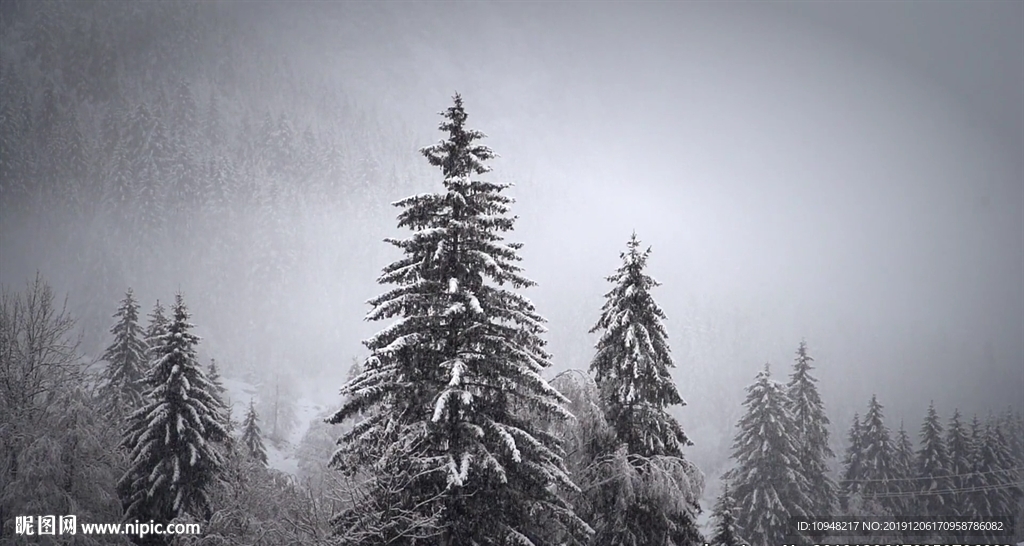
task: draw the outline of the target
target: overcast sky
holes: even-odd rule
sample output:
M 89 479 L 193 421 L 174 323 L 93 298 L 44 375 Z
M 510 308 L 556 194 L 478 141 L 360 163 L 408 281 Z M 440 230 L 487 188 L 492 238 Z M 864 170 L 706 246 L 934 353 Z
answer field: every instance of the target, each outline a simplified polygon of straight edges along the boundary
M 664 285 L 655 295 L 667 312 L 681 390 L 694 408 L 709 409 L 708 388 L 728 387 L 735 399 L 765 361 L 787 368 L 801 336 L 811 345 L 828 403 L 839 411 L 863 410 L 871 394 L 916 425 L 930 398 L 948 414 L 955 404 L 973 412 L 1024 404 L 1024 4 L 1018 2 L 788 3 L 512 2 L 495 4 L 390 4 L 387 15 L 321 7 L 306 11 L 297 53 L 415 127 L 423 127 L 424 145 L 435 139 L 436 116 L 456 90 L 464 94 L 472 125 L 484 131 L 501 158 L 495 162 L 494 178 L 516 183 L 520 222 L 514 238 L 526 242 L 527 272 L 541 284 L 530 294 L 549 320 L 557 367 L 586 367 L 594 340 L 588 334 L 620 252 L 632 229 L 654 249 L 650 270 Z M 425 167 L 424 188 L 438 181 Z
M 256 26 L 274 51 L 287 56 L 298 75 L 343 87 L 354 103 L 411 132 L 408 153 L 394 161 L 421 165 L 414 185 L 424 192 L 441 188 L 440 175 L 418 156 L 416 145 L 427 146 L 442 136 L 435 128 L 454 91 L 464 94 L 470 125 L 485 132 L 498 155 L 491 179 L 515 183 L 517 227 L 511 238 L 523 242 L 526 273 L 540 284 L 526 293 L 548 320 L 555 369 L 587 368 L 596 339 L 589 334 L 631 231 L 654 248 L 649 271 L 664 284 L 654 295 L 665 311 L 680 392 L 690 405 L 677 413 L 699 449 L 715 450 L 739 415 L 744 388 L 767 361 L 784 380 L 800 339 L 808 341 L 828 409 L 839 427 L 876 392 L 890 414 L 915 429 L 931 399 L 946 417 L 956 405 L 968 414 L 1024 405 L 1024 2 L 517 2 L 494 3 L 227 2 L 223 5 L 242 23 Z M 344 344 L 319 366 L 338 372 L 319 386 L 333 402 L 351 357 L 381 325 L 358 322 L 369 309 L 364 302 L 385 289 L 372 282 L 395 253 L 380 239 L 400 235 L 392 218 L 382 218 L 344 236 L 308 224 L 310 245 L 351 265 L 300 295 L 302 316 L 268 317 L 281 331 L 322 321 Z M 4 264 L 17 277 L 39 265 Z M 384 202 L 406 195 L 377 195 Z

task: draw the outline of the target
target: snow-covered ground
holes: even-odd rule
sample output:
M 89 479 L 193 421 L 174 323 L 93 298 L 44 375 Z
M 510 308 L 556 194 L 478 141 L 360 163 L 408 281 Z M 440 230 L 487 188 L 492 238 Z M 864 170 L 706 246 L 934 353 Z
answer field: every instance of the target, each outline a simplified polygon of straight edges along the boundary
M 296 448 L 308 429 L 311 421 L 327 408 L 321 404 L 316 404 L 309 397 L 301 396 L 294 402 L 295 406 L 296 425 L 287 438 L 285 442 L 272 442 L 265 438 L 265 446 L 270 467 L 295 476 L 298 468 L 298 462 L 295 456 Z M 251 399 L 258 401 L 258 389 L 257 385 L 238 379 L 224 377 L 223 382 L 232 413 L 232 418 L 236 423 L 236 434 L 240 432 L 240 423 L 244 420 Z M 261 420 L 260 425 L 265 427 L 265 421 Z

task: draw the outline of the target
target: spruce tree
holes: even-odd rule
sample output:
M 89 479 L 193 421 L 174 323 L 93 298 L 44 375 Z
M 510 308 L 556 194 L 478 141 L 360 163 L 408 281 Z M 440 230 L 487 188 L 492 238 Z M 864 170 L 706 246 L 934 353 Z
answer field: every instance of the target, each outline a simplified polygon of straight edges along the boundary
M 945 496 L 946 516 L 967 516 L 966 495 L 959 491 L 968 485 L 968 476 L 972 468 L 971 438 L 961 419 L 959 409 L 955 409 L 946 429 L 946 447 L 949 464 L 950 482 L 950 490 Z
M 863 483 L 864 455 L 864 447 L 862 438 L 863 432 L 859 414 L 855 413 L 848 434 L 848 444 L 843 462 L 844 468 L 840 486 L 841 494 L 840 499 L 843 510 L 849 509 L 849 502 L 850 498 L 861 493 Z
M 902 420 L 895 441 L 893 461 L 894 472 L 898 485 L 896 489 L 900 496 L 893 501 L 899 508 L 897 515 L 915 514 L 916 504 L 913 499 L 918 491 L 919 480 L 917 480 L 917 462 L 913 444 Z
M 226 402 L 226 390 L 223 384 L 221 376 L 218 368 L 215 359 L 211 358 L 208 368 L 207 376 L 214 389 L 214 392 L 222 402 Z
M 641 251 L 635 232 L 621 256 L 623 264 L 608 280 L 616 285 L 607 295 L 600 319 L 591 332 L 601 332 L 596 355 L 590 366 L 599 390 L 608 421 L 616 432 L 617 439 L 625 445 L 627 455 L 640 470 L 654 457 L 684 458 L 682 448 L 690 443 L 680 425 L 665 409 L 672 405 L 685 405 L 668 370 L 673 366 L 667 342 L 667 334 L 662 322 L 667 317 L 650 295 L 650 290 L 660 285 L 644 272 L 651 250 Z M 700 512 L 699 497 L 687 499 L 688 509 L 680 513 L 668 513 L 668 506 L 660 505 L 652 499 L 634 497 L 635 502 L 627 508 L 633 517 L 627 518 L 628 529 L 617 529 L 616 534 L 647 544 L 700 542 L 702 538 L 696 522 L 696 515 Z
M 943 430 L 933 403 L 930 403 L 926 416 L 920 431 L 921 444 L 917 454 L 917 462 L 916 466 L 918 481 L 917 510 L 915 514 L 930 516 L 940 516 L 946 513 L 945 500 L 946 496 L 944 492 L 950 488 L 949 475 L 949 463 L 943 436 Z
M 113 316 L 117 320 L 110 331 L 114 339 L 102 357 L 108 364 L 102 375 L 102 384 L 99 394 L 105 405 L 108 414 L 119 421 L 139 408 L 143 402 L 143 386 L 141 382 L 147 368 L 146 361 L 146 348 L 138 321 L 139 306 L 129 288 L 117 311 Z
M 213 388 L 212 393 L 217 400 L 220 406 L 224 408 L 223 417 L 223 424 L 230 437 L 233 430 L 233 421 L 231 413 L 231 404 L 227 397 L 227 391 L 223 384 L 215 359 L 211 358 L 207 373 L 207 377 L 210 383 Z
M 261 430 L 258 425 L 258 416 L 252 399 L 249 408 L 242 426 L 242 442 L 245 446 L 249 455 L 256 461 L 266 467 L 268 463 L 266 451 L 262 438 Z
M 746 542 L 740 537 L 736 519 L 736 505 L 729 488 L 728 482 L 723 486 L 723 492 L 718 498 L 711 515 L 714 526 L 713 535 L 710 542 L 710 546 L 740 546 Z
M 154 340 L 156 359 L 145 380 L 147 388 L 147 404 L 130 417 L 123 444 L 130 452 L 129 468 L 118 484 L 118 492 L 123 504 L 125 521 L 169 521 L 185 513 L 204 518 L 210 515 L 208 490 L 215 480 L 222 463 L 221 455 L 212 444 L 226 440 L 226 433 L 221 423 L 221 408 L 213 394 L 213 388 L 197 361 L 195 348 L 200 339 L 190 332 L 193 326 L 182 296 L 177 294 L 172 317 L 164 334 Z
M 973 446 L 973 469 L 969 476 L 966 494 L 969 517 L 975 518 L 1016 516 L 1020 509 L 1020 488 L 1018 480 L 1019 471 L 1014 468 L 1015 461 L 1009 457 L 1008 441 L 993 418 L 989 418 L 983 426 L 975 416 L 971 426 L 971 438 Z M 1004 540 L 990 533 L 983 533 L 979 535 L 991 541 Z
M 989 466 L 993 472 L 989 480 L 994 488 L 992 492 L 996 499 L 997 506 L 995 515 L 1007 515 L 1016 516 L 1021 510 L 1022 490 L 1017 460 L 1012 451 L 1011 442 L 1002 420 L 990 415 L 987 425 L 988 435 L 986 445 L 990 446 L 992 462 Z
M 161 338 L 165 332 L 169 320 L 166 318 L 164 306 L 157 300 L 151 313 L 148 315 L 149 319 L 144 338 L 146 345 L 148 364 L 151 366 L 156 355 L 156 350 L 161 344 Z
M 971 471 L 966 477 L 966 485 L 964 493 L 966 497 L 965 509 L 967 517 L 981 518 L 995 515 L 996 504 L 993 495 L 991 495 L 992 457 L 987 446 L 987 432 L 976 415 L 972 419 L 970 427 L 970 451 Z
M 365 544 L 412 543 L 412 535 L 446 546 L 477 544 L 554 544 L 563 530 L 580 539 L 590 532 L 564 499 L 560 491 L 575 488 L 565 471 L 560 441 L 526 416 L 539 415 L 552 419 L 569 418 L 565 399 L 539 374 L 551 366 L 542 336 L 544 321 L 529 300 L 515 290 L 533 286 L 518 264 L 520 243 L 504 243 L 502 234 L 512 230 L 515 218 L 508 216 L 511 199 L 502 193 L 509 185 L 480 181 L 495 153 L 477 142 L 484 134 L 467 128 L 462 97 L 456 95 L 440 126 L 448 138 L 421 151 L 444 175 L 444 191 L 413 196 L 394 203 L 400 209 L 399 226 L 414 231 L 407 239 L 389 239 L 405 256 L 385 268 L 379 282 L 394 287 L 372 301 L 368 320 L 395 320 L 365 343 L 371 353 L 362 372 L 341 388 L 347 398 L 329 421 L 335 425 L 361 413 L 368 417 L 342 436 L 331 463 L 348 471 L 373 468 L 375 477 L 368 500 L 336 519 L 338 531 Z M 380 517 L 382 511 L 404 514 L 402 518 Z
M 801 341 L 797 350 L 795 363 L 787 388 L 791 411 L 795 423 L 794 437 L 800 447 L 800 460 L 810 489 L 806 492 L 812 502 L 813 515 L 820 517 L 825 517 L 833 512 L 835 506 L 837 489 L 836 485 L 829 475 L 828 460 L 835 457 L 829 445 L 829 421 L 816 386 L 817 379 L 811 375 L 813 358 L 808 355 L 806 341 Z
M 889 430 L 884 423 L 883 407 L 873 394 L 862 426 L 861 437 L 863 458 L 861 475 L 863 480 L 862 495 L 866 500 L 875 500 L 892 515 L 899 515 L 899 496 L 892 496 L 899 493 L 895 477 L 893 455 L 894 451 Z
M 788 408 L 790 404 L 783 385 L 771 379 L 769 367 L 766 363 L 764 370 L 759 372 L 754 383 L 747 388 L 746 413 L 738 423 L 739 430 L 733 444 L 732 458 L 737 465 L 725 476 L 733 484 L 738 513 L 738 522 L 746 538 L 753 544 L 782 544 L 791 532 L 790 517 L 812 517 L 811 500 L 804 492 L 809 489 L 799 459 L 799 446 L 793 437 L 794 424 Z

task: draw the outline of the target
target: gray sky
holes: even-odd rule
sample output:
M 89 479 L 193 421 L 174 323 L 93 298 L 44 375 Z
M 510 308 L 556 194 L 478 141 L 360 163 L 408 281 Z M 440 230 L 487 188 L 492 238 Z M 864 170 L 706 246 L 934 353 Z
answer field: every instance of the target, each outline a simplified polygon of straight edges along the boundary
M 956 405 L 968 414 L 1024 404 L 1024 3 L 1020 2 L 778 2 L 226 3 L 239 19 L 260 29 L 270 49 L 289 58 L 298 75 L 344 87 L 355 103 L 411 132 L 409 152 L 395 163 L 418 162 L 415 185 L 423 191 L 440 188 L 440 177 L 415 150 L 438 140 L 438 115 L 456 90 L 464 95 L 472 126 L 490 135 L 487 143 L 499 153 L 492 179 L 516 183 L 518 226 L 511 238 L 523 242 L 526 273 L 540 284 L 526 293 L 548 319 L 556 369 L 587 368 L 595 339 L 586 333 L 596 320 L 620 253 L 633 229 L 653 250 L 649 270 L 664 285 L 654 294 L 666 312 L 680 390 L 690 407 L 677 412 L 695 443 L 695 459 L 710 476 L 718 472 L 704 461 L 730 441 L 745 387 L 767 360 L 784 380 L 801 337 L 808 341 L 827 406 L 840 427 L 876 393 L 891 415 L 915 430 L 931 398 L 946 417 Z M 372 282 L 395 253 L 380 239 L 399 235 L 392 217 L 376 219 L 353 233 L 324 210 L 321 218 L 303 218 L 311 245 L 326 255 L 295 308 L 270 318 L 284 356 L 302 339 L 301 349 L 334 359 L 320 365 L 338 373 L 320 385 L 333 402 L 350 358 L 381 325 L 360 322 L 368 300 L 384 289 Z M 4 265 L 13 278 L 38 266 L 27 263 Z M 202 325 L 204 300 L 196 304 L 196 322 Z M 225 337 L 212 332 L 208 347 Z M 406 195 L 378 195 L 391 202 Z
M 971 412 L 1024 404 L 1024 3 L 619 3 L 394 4 L 355 44 L 330 41 L 350 19 L 313 17 L 330 30 L 320 41 L 307 34 L 303 58 L 337 68 L 338 79 L 422 131 L 424 145 L 436 139 L 436 115 L 456 89 L 465 95 L 472 125 L 491 135 L 489 142 L 501 156 L 493 177 L 517 183 L 519 226 L 514 237 L 526 243 L 527 272 L 541 284 L 531 295 L 549 321 L 557 367 L 586 367 L 594 339 L 585 333 L 596 318 L 609 275 L 631 230 L 655 248 L 650 269 L 664 285 L 656 295 L 668 314 L 681 388 L 694 413 L 707 416 L 719 399 L 735 401 L 764 361 L 787 367 L 801 336 L 809 342 L 829 405 L 843 413 L 862 410 L 872 392 L 915 427 L 930 398 L 948 414 L 956 404 Z M 424 188 L 437 178 L 424 168 Z

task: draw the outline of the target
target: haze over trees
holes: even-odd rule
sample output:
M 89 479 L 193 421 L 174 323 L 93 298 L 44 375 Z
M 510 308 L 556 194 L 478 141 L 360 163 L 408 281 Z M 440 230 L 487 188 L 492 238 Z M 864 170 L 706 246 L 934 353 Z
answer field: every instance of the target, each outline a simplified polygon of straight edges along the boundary
M 533 80 L 506 86 L 457 81 L 509 158 L 492 174 L 496 155 L 470 125 L 461 94 L 441 113 L 442 140 L 415 153 L 431 123 L 404 125 L 444 105 L 436 95 L 369 101 L 359 91 L 361 73 L 326 74 L 320 58 L 297 56 L 291 42 L 277 40 L 297 23 L 239 9 L 232 4 L 186 0 L 151 3 L 7 0 L 0 5 L 0 420 L 0 543 L 16 542 L 17 516 L 74 513 L 81 522 L 201 522 L 202 536 L 75 538 L 85 544 L 247 545 L 335 544 L 600 546 L 772 544 L 789 535 L 789 516 L 936 514 L 978 518 L 1010 514 L 1024 522 L 1024 419 L 1016 406 L 988 415 L 945 403 L 896 412 L 925 393 L 881 405 L 882 393 L 850 421 L 849 400 L 819 385 L 837 381 L 845 355 L 810 331 L 784 384 L 763 370 L 745 390 L 740 374 L 755 373 L 765 352 L 782 359 L 803 333 L 767 328 L 740 297 L 735 322 L 704 314 L 714 297 L 695 277 L 714 252 L 694 254 L 695 267 L 680 267 L 680 257 L 719 226 L 674 239 L 638 224 L 656 254 L 631 236 L 602 301 L 604 267 L 558 269 L 593 248 L 614 248 L 633 228 L 619 224 L 646 216 L 675 197 L 704 206 L 699 192 L 645 196 L 640 172 L 624 168 L 620 194 L 586 178 L 607 165 L 595 143 L 558 140 L 570 110 L 531 103 Z M 469 66 L 495 51 L 458 49 L 456 56 L 396 39 L 387 45 L 416 59 L 415 71 L 383 64 L 397 81 L 425 79 L 456 57 Z M 600 166 L 563 173 L 581 185 L 558 187 L 542 161 L 529 181 L 522 151 L 546 146 L 561 159 Z M 352 42 L 372 37 L 392 6 L 344 3 L 346 20 L 323 20 L 325 28 L 362 28 Z M 625 147 L 615 159 L 633 168 L 661 153 L 628 144 L 648 122 L 630 119 L 612 139 Z M 360 43 L 322 55 L 379 66 Z M 570 211 L 576 202 L 595 209 L 612 194 L 616 215 L 596 219 Z M 544 123 L 537 132 L 508 121 L 538 112 Z M 573 223 L 590 239 L 557 238 Z M 332 398 L 312 401 L 309 390 L 325 385 Z M 811 277 L 792 276 L 794 290 Z M 363 299 L 377 291 L 367 315 Z M 602 110 L 601 124 L 619 114 Z M 793 301 L 793 315 L 809 311 Z

